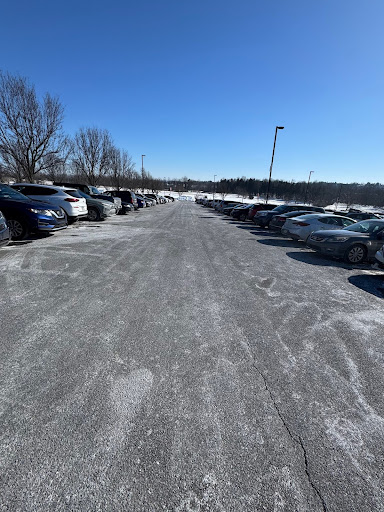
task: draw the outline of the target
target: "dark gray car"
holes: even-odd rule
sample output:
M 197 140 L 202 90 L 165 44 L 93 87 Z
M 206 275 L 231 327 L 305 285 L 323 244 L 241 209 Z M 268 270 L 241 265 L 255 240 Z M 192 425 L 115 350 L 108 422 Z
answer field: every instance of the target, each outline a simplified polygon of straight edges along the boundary
M 328 230 L 316 231 L 312 233 L 307 242 L 307 246 L 316 251 L 321 253 L 339 258 L 343 258 L 346 262 L 355 264 L 368 260 L 374 259 L 375 254 L 383 244 L 384 236 L 384 220 L 364 220 L 340 230 Z

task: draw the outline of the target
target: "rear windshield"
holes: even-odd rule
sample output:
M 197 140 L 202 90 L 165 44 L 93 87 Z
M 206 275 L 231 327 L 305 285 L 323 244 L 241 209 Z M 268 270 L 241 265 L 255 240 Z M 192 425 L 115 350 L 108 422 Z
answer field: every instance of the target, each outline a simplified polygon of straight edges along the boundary
M 84 193 L 82 193 L 78 190 L 74 189 L 72 190 L 64 190 L 66 193 L 74 197 L 79 198 L 83 198 L 84 196 L 85 195 L 86 197 L 86 194 Z M 83 195 L 80 194 L 85 194 Z

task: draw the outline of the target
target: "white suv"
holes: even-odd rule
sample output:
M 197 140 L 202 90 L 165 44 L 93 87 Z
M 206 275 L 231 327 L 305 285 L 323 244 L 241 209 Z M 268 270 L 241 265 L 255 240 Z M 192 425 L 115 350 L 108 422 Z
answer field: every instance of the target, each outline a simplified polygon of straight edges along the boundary
M 31 199 L 43 201 L 46 203 L 61 207 L 64 211 L 67 217 L 68 223 L 72 223 L 79 219 L 88 215 L 86 199 L 71 196 L 67 191 L 71 191 L 74 190 L 68 187 L 64 187 L 26 183 L 17 183 L 10 186 Z

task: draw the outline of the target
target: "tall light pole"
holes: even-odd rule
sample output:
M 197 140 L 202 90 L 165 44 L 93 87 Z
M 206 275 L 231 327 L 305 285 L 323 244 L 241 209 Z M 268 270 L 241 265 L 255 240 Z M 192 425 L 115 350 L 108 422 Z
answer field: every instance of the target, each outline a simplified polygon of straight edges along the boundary
M 214 179 L 213 186 L 214 184 L 213 189 L 213 203 L 215 199 L 215 179 L 217 175 L 214 175 Z
M 141 171 L 142 175 L 142 191 L 144 194 L 144 169 L 143 160 L 146 155 L 142 154 L 141 156 L 142 160 L 142 167 Z
M 279 129 L 281 130 L 285 128 L 281 126 L 276 126 L 275 133 L 273 149 L 271 162 L 270 169 L 269 179 L 267 192 L 266 203 L 267 204 L 268 203 L 270 188 L 272 171 L 274 156 L 276 142 L 277 132 Z
M 314 172 L 315 171 L 310 171 L 308 180 L 305 194 L 304 204 L 306 204 L 308 192 L 309 184 L 312 172 L 313 174 Z

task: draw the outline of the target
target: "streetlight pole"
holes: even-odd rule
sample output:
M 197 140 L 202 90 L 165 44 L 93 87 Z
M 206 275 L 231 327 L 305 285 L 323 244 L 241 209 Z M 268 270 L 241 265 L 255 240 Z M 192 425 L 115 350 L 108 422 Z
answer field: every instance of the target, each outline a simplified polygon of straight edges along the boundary
M 214 184 L 213 189 L 213 203 L 215 199 L 215 179 L 217 175 L 214 175 L 214 179 L 213 186 Z
M 276 141 L 277 135 L 277 131 L 280 129 L 284 129 L 284 127 L 280 126 L 276 126 L 275 133 L 273 149 L 271 162 L 270 169 L 269 178 L 268 187 L 267 191 L 266 204 L 268 203 L 270 188 L 272 171 L 274 156 Z
M 141 155 L 142 161 L 142 166 L 141 170 L 142 176 L 142 191 L 144 194 L 144 169 L 143 160 L 146 155 L 142 154 L 144 155 Z
M 310 179 L 311 178 L 311 174 L 315 172 L 314 171 L 310 171 L 308 180 L 305 194 L 304 204 L 306 204 L 308 191 Z

